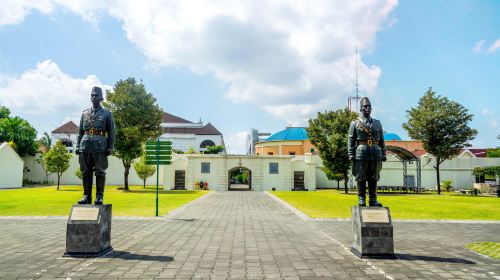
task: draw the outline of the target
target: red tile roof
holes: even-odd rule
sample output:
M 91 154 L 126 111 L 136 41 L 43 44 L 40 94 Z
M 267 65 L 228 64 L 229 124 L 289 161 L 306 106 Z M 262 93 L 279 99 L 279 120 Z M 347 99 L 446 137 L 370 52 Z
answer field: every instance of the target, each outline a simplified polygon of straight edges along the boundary
M 163 132 L 166 133 L 190 134 L 201 135 L 222 135 L 211 123 L 207 123 L 204 127 L 198 128 L 194 127 L 184 128 L 169 127 L 163 128 Z
M 469 150 L 472 153 L 477 157 L 479 158 L 483 158 L 487 156 L 487 149 L 475 148 L 468 148 L 470 149 L 465 149 L 461 150 L 459 154 L 465 151 L 465 150 Z
M 176 116 L 165 112 L 163 113 L 162 122 L 165 123 L 192 123 L 192 122 Z
M 70 121 L 66 123 L 52 131 L 52 133 L 56 133 L 73 134 L 78 134 L 79 130 L 79 128 L 74 122 Z

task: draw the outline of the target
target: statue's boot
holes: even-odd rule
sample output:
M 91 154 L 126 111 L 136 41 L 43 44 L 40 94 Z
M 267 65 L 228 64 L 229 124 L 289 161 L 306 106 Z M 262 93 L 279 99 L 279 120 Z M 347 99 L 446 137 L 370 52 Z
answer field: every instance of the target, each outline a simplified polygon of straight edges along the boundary
M 366 206 L 366 184 L 363 180 L 363 182 L 357 182 L 358 198 L 358 206 Z
M 105 177 L 103 176 L 96 176 L 96 198 L 94 202 L 95 205 L 102 205 L 103 203 L 103 196 L 105 184 Z
M 91 204 L 92 202 L 92 191 L 93 177 L 91 173 L 89 177 L 89 175 L 84 175 L 82 179 L 83 183 L 84 195 L 78 202 L 78 204 Z
M 374 182 L 370 182 L 369 180 L 368 184 L 369 198 L 369 206 L 372 207 L 382 207 L 382 204 L 377 201 L 377 195 L 376 193 L 377 189 L 377 185 L 376 181 Z

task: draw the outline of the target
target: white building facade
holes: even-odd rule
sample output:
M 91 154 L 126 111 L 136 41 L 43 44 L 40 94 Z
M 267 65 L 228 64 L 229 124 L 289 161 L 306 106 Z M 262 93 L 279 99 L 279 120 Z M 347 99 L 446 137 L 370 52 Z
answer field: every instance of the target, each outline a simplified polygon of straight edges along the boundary
M 211 123 L 204 124 L 200 121 L 196 123 L 189 121 L 168 113 L 164 113 L 162 120 L 163 133 L 160 138 L 162 140 L 167 140 L 172 141 L 172 148 L 177 151 L 186 152 L 191 149 L 198 153 L 204 152 L 208 146 L 222 145 L 225 151 L 225 146 L 223 136 Z

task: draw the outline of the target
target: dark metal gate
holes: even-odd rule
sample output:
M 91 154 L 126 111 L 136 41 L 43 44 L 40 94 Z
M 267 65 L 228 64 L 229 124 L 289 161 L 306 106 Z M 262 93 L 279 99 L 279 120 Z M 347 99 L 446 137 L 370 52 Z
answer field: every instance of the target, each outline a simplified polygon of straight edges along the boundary
M 175 178 L 174 189 L 177 190 L 185 190 L 185 171 L 183 170 L 175 170 Z
M 304 179 L 304 171 L 294 171 L 294 190 L 305 190 Z

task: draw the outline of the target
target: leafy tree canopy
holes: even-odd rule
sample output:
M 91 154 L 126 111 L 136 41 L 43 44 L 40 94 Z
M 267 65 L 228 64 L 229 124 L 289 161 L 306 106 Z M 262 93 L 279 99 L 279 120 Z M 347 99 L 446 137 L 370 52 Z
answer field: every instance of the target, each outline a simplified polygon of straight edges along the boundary
M 409 136 L 416 140 L 420 140 L 423 144 L 424 149 L 436 158 L 436 164 L 438 193 L 440 193 L 439 165 L 444 161 L 457 155 L 461 149 L 470 146 L 469 141 L 473 140 L 477 134 L 476 130 L 469 127 L 473 115 L 468 113 L 467 109 L 459 103 L 452 101 L 445 97 L 437 95 L 430 87 L 418 103 L 418 106 L 407 111 L 408 121 L 401 126 L 408 131 Z
M 10 115 L 10 111 L 7 107 L 3 106 L 0 106 L 0 119 L 8 118 Z
M 346 192 L 349 171 L 351 166 L 351 160 L 349 160 L 347 146 L 348 136 L 348 132 L 351 121 L 357 118 L 357 113 L 353 112 L 346 108 L 335 111 L 326 111 L 324 114 L 319 112 L 317 118 L 309 120 L 309 127 L 306 129 L 312 144 L 316 147 L 323 162 L 323 170 L 329 179 L 336 179 L 340 173 L 344 181 L 344 185 Z
M 124 177 L 124 184 L 125 190 L 128 190 L 128 176 L 132 161 L 141 155 L 144 142 L 149 139 L 154 139 L 161 135 L 162 132 L 161 127 L 162 111 L 156 103 L 156 99 L 152 94 L 147 92 L 144 84 L 138 82 L 133 78 L 117 81 L 112 91 L 107 91 L 107 102 L 103 102 L 103 106 L 109 109 L 113 114 L 115 125 L 115 146 L 114 155 L 121 159 L 125 168 Z
M 490 158 L 500 158 L 500 148 L 495 148 L 497 149 L 487 149 L 487 157 Z
M 60 182 L 60 178 L 65 171 L 69 168 L 70 164 L 70 160 L 72 156 L 67 150 L 65 146 L 63 145 L 61 141 L 57 141 L 56 145 L 49 151 L 44 155 L 45 165 L 48 171 L 56 174 L 58 178 L 57 183 L 57 190 L 59 190 Z
M 469 124 L 473 117 L 464 106 L 445 97 L 437 95 L 430 87 L 425 94 L 419 101 L 418 106 L 407 111 L 408 121 L 403 124 L 403 128 L 407 130 L 410 137 L 416 140 L 422 141 L 425 150 L 439 159 L 440 163 L 458 154 L 460 150 L 466 147 L 470 147 L 469 141 L 473 140 L 477 134 L 476 130 L 469 127 Z
M 4 107 L 0 107 L 0 142 L 11 142 L 19 156 L 34 155 L 38 149 L 38 144 L 36 140 L 37 132 L 27 121 L 17 116 L 13 117 L 9 117 L 10 111 Z
M 156 171 L 156 167 L 153 165 L 147 165 L 146 163 L 146 159 L 145 155 L 144 155 L 140 157 L 140 160 L 134 162 L 133 165 L 135 171 L 139 178 L 143 180 L 143 185 L 145 189 L 146 182 L 147 178 L 154 175 Z
M 208 154 L 218 154 L 224 151 L 224 147 L 221 145 L 215 145 L 213 146 L 207 146 L 205 152 L 203 153 Z

